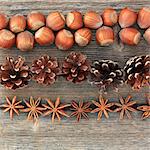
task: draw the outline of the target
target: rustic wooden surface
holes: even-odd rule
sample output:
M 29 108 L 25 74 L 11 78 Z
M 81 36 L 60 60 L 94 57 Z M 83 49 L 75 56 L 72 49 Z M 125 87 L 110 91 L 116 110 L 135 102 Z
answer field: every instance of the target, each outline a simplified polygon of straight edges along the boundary
M 8 114 L 4 114 L 0 110 L 0 150 L 44 150 L 48 149 L 53 150 L 127 150 L 146 150 L 150 149 L 150 120 L 141 121 L 140 118 L 141 113 L 139 111 L 133 115 L 133 120 L 127 120 L 119 121 L 118 114 L 110 113 L 110 119 L 107 120 L 103 118 L 101 123 L 96 121 L 96 115 L 90 115 L 90 121 L 81 121 L 81 123 L 75 123 L 73 119 L 67 120 L 64 118 L 60 124 L 56 122 L 53 126 L 48 118 L 42 118 L 37 126 L 35 126 L 31 123 L 26 121 L 26 114 L 22 114 L 18 117 L 14 117 L 14 121 L 10 121 Z M 32 10 L 37 10 L 41 11 L 46 15 L 51 11 L 57 10 L 61 11 L 65 14 L 74 9 L 79 10 L 84 13 L 88 10 L 96 10 L 100 12 L 106 7 L 111 6 L 118 10 L 124 7 L 129 6 L 137 10 L 144 6 L 150 6 L 150 0 L 74 0 L 62 0 L 64 1 L 55 0 L 0 0 L 0 11 L 6 13 L 11 16 L 17 13 L 27 14 Z M 29 64 L 36 58 L 43 54 L 47 54 L 52 56 L 56 56 L 60 61 L 71 51 L 80 51 L 87 55 L 91 61 L 98 59 L 111 59 L 119 62 L 122 67 L 128 58 L 135 55 L 149 54 L 150 46 L 142 39 L 138 46 L 128 46 L 121 44 L 117 38 L 114 45 L 107 47 L 101 47 L 96 44 L 95 39 L 95 33 L 93 30 L 93 39 L 90 45 L 84 48 L 79 48 L 76 44 L 69 52 L 64 52 L 56 49 L 55 45 L 43 47 L 36 45 L 33 51 L 24 53 L 19 51 L 15 47 L 9 50 L 0 50 L 0 64 L 4 61 L 6 56 L 12 56 L 16 57 L 19 55 L 24 56 Z M 72 99 L 77 100 L 90 100 L 97 99 L 98 95 L 98 90 L 87 83 L 86 82 L 80 85 L 76 85 L 66 82 L 63 78 L 59 78 L 57 82 L 53 86 L 45 87 L 39 85 L 32 81 L 24 90 L 9 91 L 0 86 L 0 98 L 6 95 L 12 97 L 16 95 L 20 98 L 28 97 L 31 95 L 35 97 L 43 97 L 41 98 L 49 97 L 54 100 L 58 96 L 60 96 L 63 102 L 70 102 Z M 133 95 L 133 99 L 136 99 L 138 103 L 145 103 L 144 94 L 149 92 L 149 89 L 143 89 L 139 92 L 133 92 L 129 87 L 125 86 L 119 90 L 119 93 L 115 93 L 111 90 L 105 97 L 109 98 L 112 97 L 111 101 L 118 100 L 119 95 L 127 96 L 129 93 Z M 114 28 L 116 35 L 119 30 L 119 26 L 115 26 Z M 5 102 L 2 98 L 0 102 L 1 103 Z M 140 30 L 142 34 L 144 32 Z

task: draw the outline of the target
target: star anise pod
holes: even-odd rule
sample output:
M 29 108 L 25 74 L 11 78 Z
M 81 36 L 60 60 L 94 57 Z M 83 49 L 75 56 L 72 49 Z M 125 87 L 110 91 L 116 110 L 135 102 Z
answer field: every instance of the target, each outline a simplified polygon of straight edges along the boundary
M 108 110 L 109 112 L 113 112 L 111 109 L 111 107 L 115 104 L 113 103 L 108 103 L 108 99 L 103 98 L 100 94 L 99 98 L 99 102 L 95 101 L 92 101 L 95 106 L 97 106 L 97 108 L 95 108 L 95 109 L 90 112 L 92 113 L 94 113 L 98 112 L 98 116 L 97 120 L 101 120 L 102 116 L 103 113 L 107 119 L 108 117 L 109 119 Z
M 5 112 L 9 111 L 10 119 L 13 119 L 13 115 L 14 111 L 18 116 L 19 114 L 19 110 L 24 108 L 23 104 L 22 106 L 21 103 L 23 101 L 17 101 L 17 99 L 15 95 L 12 100 L 8 97 L 6 97 L 6 103 L 1 105 L 0 106 L 0 107 L 5 108 L 3 112 Z
M 120 103 L 116 103 L 114 104 L 118 107 L 113 111 L 116 112 L 120 112 L 120 119 L 123 119 L 125 114 L 126 114 L 126 115 L 130 120 L 132 118 L 130 112 L 134 112 L 137 110 L 133 108 L 133 105 L 137 104 L 136 103 L 136 101 L 130 101 L 131 97 L 130 95 L 128 96 L 124 99 L 122 98 L 124 97 L 120 97 Z
M 42 104 L 42 105 L 46 110 L 46 112 L 42 115 L 47 116 L 48 116 L 52 114 L 51 118 L 53 119 L 51 119 L 52 121 L 53 124 L 56 116 L 57 117 L 60 123 L 61 117 L 60 118 L 61 114 L 63 116 L 69 117 L 63 109 L 70 106 L 70 104 L 61 104 L 60 99 L 59 97 L 58 97 L 55 102 L 54 104 L 50 99 L 47 99 L 47 104 Z
M 150 96 L 147 97 L 148 104 L 146 105 L 144 105 L 137 107 L 137 109 L 143 111 L 142 117 L 141 118 L 143 119 L 150 118 Z
M 36 122 L 39 118 L 39 115 L 42 115 L 42 111 L 45 110 L 44 108 L 40 106 L 40 104 L 41 98 L 39 98 L 36 100 L 35 101 L 31 95 L 29 102 L 25 101 L 27 100 L 24 101 L 26 105 L 27 108 L 20 110 L 23 112 L 28 113 L 27 120 L 32 120 Z
M 72 101 L 71 106 L 72 106 L 71 110 L 75 111 L 73 112 L 72 112 L 70 116 L 72 117 L 76 116 L 78 123 L 82 117 L 86 119 L 88 119 L 88 114 L 87 113 L 91 112 L 92 109 L 90 107 L 91 103 L 89 102 L 85 102 L 81 101 L 78 103 L 74 101 Z

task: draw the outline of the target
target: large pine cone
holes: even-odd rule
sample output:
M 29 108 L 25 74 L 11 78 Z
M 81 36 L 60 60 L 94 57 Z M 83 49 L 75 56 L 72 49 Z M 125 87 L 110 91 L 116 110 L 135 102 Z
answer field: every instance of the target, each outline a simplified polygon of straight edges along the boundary
M 116 90 L 118 86 L 119 85 L 123 84 L 123 72 L 119 66 L 118 63 L 115 62 L 111 60 L 101 60 L 99 61 L 95 61 L 91 67 L 90 76 L 91 74 L 90 80 L 91 84 L 98 86 L 101 89 L 99 90 L 105 91 L 109 89 L 110 88 L 111 88 Z
M 58 74 L 59 76 L 60 71 L 61 71 L 59 67 L 59 65 L 57 59 L 46 55 L 44 56 L 43 56 L 36 60 L 34 60 L 32 66 L 31 71 L 33 75 L 33 78 L 36 82 L 37 80 L 37 83 L 46 85 L 50 85 L 54 83 L 56 80 Z
M 88 76 L 90 66 L 86 56 L 81 53 L 71 52 L 65 59 L 63 63 L 62 73 L 63 71 L 63 73 L 66 78 L 66 80 L 71 81 L 74 83 L 80 83 L 82 81 L 87 79 L 87 74 Z
M 10 89 L 14 89 L 14 90 L 18 88 L 23 87 L 28 84 L 29 81 L 31 77 L 30 68 L 25 63 L 25 59 L 19 56 L 15 61 L 14 58 L 8 57 L 6 58 L 6 62 L 4 64 L 0 65 L 0 83 L 6 87 L 6 88 Z
M 136 56 L 129 59 L 126 63 L 126 64 L 124 68 L 125 72 L 125 79 L 128 84 L 131 85 L 132 88 L 136 90 L 140 89 L 141 87 L 145 85 L 149 85 L 150 83 L 150 55 L 145 55 L 147 56 Z

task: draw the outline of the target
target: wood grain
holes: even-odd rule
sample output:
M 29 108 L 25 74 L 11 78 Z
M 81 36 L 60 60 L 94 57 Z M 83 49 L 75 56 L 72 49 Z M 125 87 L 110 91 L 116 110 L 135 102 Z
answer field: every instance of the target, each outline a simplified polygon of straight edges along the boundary
M 73 119 L 67 120 L 63 119 L 61 124 L 55 123 L 57 124 L 52 125 L 49 118 L 42 118 L 37 127 L 25 120 L 26 115 L 22 113 L 19 117 L 15 117 L 13 121 L 10 121 L 8 114 L 4 114 L 0 110 L 0 150 L 44 150 L 48 149 L 53 150 L 116 150 L 148 150 L 150 147 L 150 120 L 142 121 L 140 119 L 141 112 L 134 113 L 134 120 L 125 120 L 121 122 L 118 119 L 118 114 L 110 114 L 110 119 L 107 120 L 103 118 L 102 122 L 96 122 L 96 115 L 90 115 L 90 121 L 82 121 L 79 124 L 75 123 Z M 140 42 L 137 46 L 130 46 L 124 45 L 116 38 L 115 42 L 112 46 L 106 47 L 101 47 L 96 44 L 95 39 L 95 31 L 93 31 L 93 40 L 87 47 L 81 48 L 76 45 L 73 46 L 70 51 L 64 52 L 57 49 L 54 45 L 45 47 L 41 47 L 37 44 L 33 51 L 24 53 L 14 48 L 7 50 L 0 49 L 0 64 L 4 61 L 6 56 L 11 56 L 16 57 L 20 55 L 26 58 L 27 63 L 30 65 L 33 60 L 44 54 L 46 54 L 57 57 L 60 62 L 72 51 L 80 51 L 87 55 L 90 60 L 93 61 L 99 59 L 111 59 L 118 62 L 123 67 L 127 59 L 135 55 L 150 54 L 150 47 L 142 38 Z M 61 11 L 65 14 L 70 11 L 76 9 L 84 13 L 88 10 L 96 10 L 100 12 L 106 7 L 110 6 L 114 7 L 118 11 L 122 8 L 128 6 L 137 10 L 144 6 L 150 6 L 150 0 L 92 0 L 94 1 L 86 0 L 66 0 L 62 1 L 58 0 L 10 0 L 0 0 L 0 11 L 6 13 L 10 16 L 19 13 L 27 15 L 31 10 L 38 10 L 42 12 L 46 15 L 50 12 L 57 10 Z M 0 97 L 4 97 L 6 95 L 11 97 L 16 95 L 21 99 L 29 97 L 31 95 L 35 97 L 43 97 L 41 98 L 49 97 L 54 100 L 58 96 L 60 96 L 63 102 L 70 102 L 72 99 L 77 100 L 90 100 L 97 99 L 98 95 L 98 89 L 85 82 L 79 85 L 75 85 L 66 81 L 61 77 L 54 85 L 46 87 L 41 86 L 32 81 L 29 86 L 22 90 L 11 91 L 7 90 L 0 86 Z M 149 92 L 149 88 L 144 88 L 138 92 L 133 91 L 127 85 L 119 89 L 119 93 L 114 93 L 113 91 L 109 91 L 105 97 L 112 98 L 111 101 L 118 100 L 119 95 L 127 96 L 129 92 L 138 103 L 145 103 L 145 99 L 144 94 Z M 120 29 L 118 25 L 114 27 L 116 35 Z M 4 99 L 1 99 L 0 103 L 4 103 Z M 140 30 L 142 34 L 144 32 Z

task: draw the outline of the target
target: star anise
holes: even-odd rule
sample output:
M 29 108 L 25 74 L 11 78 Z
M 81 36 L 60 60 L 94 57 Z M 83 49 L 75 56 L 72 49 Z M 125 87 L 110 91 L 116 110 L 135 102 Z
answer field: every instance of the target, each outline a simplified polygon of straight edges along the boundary
M 111 107 L 115 104 L 113 103 L 108 103 L 108 99 L 103 98 L 100 94 L 99 98 L 99 102 L 96 101 L 92 101 L 95 106 L 97 106 L 97 108 L 95 108 L 95 109 L 91 111 L 91 113 L 95 113 L 98 112 L 98 116 L 97 120 L 99 120 L 100 121 L 102 117 L 102 114 L 104 114 L 106 118 L 109 118 L 108 111 L 111 112 L 113 111 L 109 108 Z
M 64 116 L 69 117 L 63 109 L 70 106 L 70 104 L 61 104 L 60 99 L 59 97 L 58 97 L 55 102 L 54 104 L 50 99 L 47 99 L 47 104 L 42 104 L 43 107 L 47 110 L 44 114 L 44 116 L 48 116 L 52 114 L 51 118 L 53 119 L 51 119 L 52 121 L 53 124 L 56 116 L 57 117 L 59 122 L 60 122 L 61 118 L 60 115 Z
M 150 118 L 150 96 L 147 96 L 147 100 L 148 104 L 146 105 L 144 105 L 137 107 L 137 109 L 143 111 L 143 113 L 141 117 L 143 119 Z
M 21 101 L 17 101 L 17 99 L 15 95 L 11 101 L 9 97 L 6 97 L 6 103 L 1 105 L 0 106 L 0 107 L 5 108 L 3 112 L 5 112 L 9 111 L 10 119 L 13 119 L 13 115 L 14 111 L 18 116 L 19 114 L 19 110 L 25 107 L 19 103 L 23 102 Z
M 75 112 L 72 112 L 70 116 L 72 117 L 76 116 L 78 123 L 82 117 L 86 119 L 88 119 L 88 114 L 87 113 L 91 112 L 91 110 L 93 109 L 89 108 L 91 104 L 92 103 L 88 102 L 83 103 L 83 101 L 81 101 L 78 103 L 74 101 L 72 101 L 71 106 L 74 107 L 70 109 L 74 111 Z
M 124 99 L 122 98 L 124 97 L 120 97 L 119 101 L 120 99 L 120 103 L 115 103 L 115 104 L 118 108 L 115 109 L 114 112 L 120 112 L 120 119 L 123 119 L 126 113 L 126 115 L 130 120 L 132 118 L 130 112 L 134 112 L 137 110 L 133 108 L 133 105 L 136 104 L 136 101 L 130 101 L 131 97 L 130 95 L 128 96 Z
M 29 102 L 25 101 L 24 101 L 26 105 L 27 108 L 20 110 L 23 112 L 24 112 L 28 113 L 27 120 L 32 120 L 36 122 L 39 118 L 39 115 L 42 115 L 42 111 L 45 110 L 44 108 L 40 106 L 40 104 L 41 98 L 39 98 L 36 100 L 35 101 L 31 95 Z

